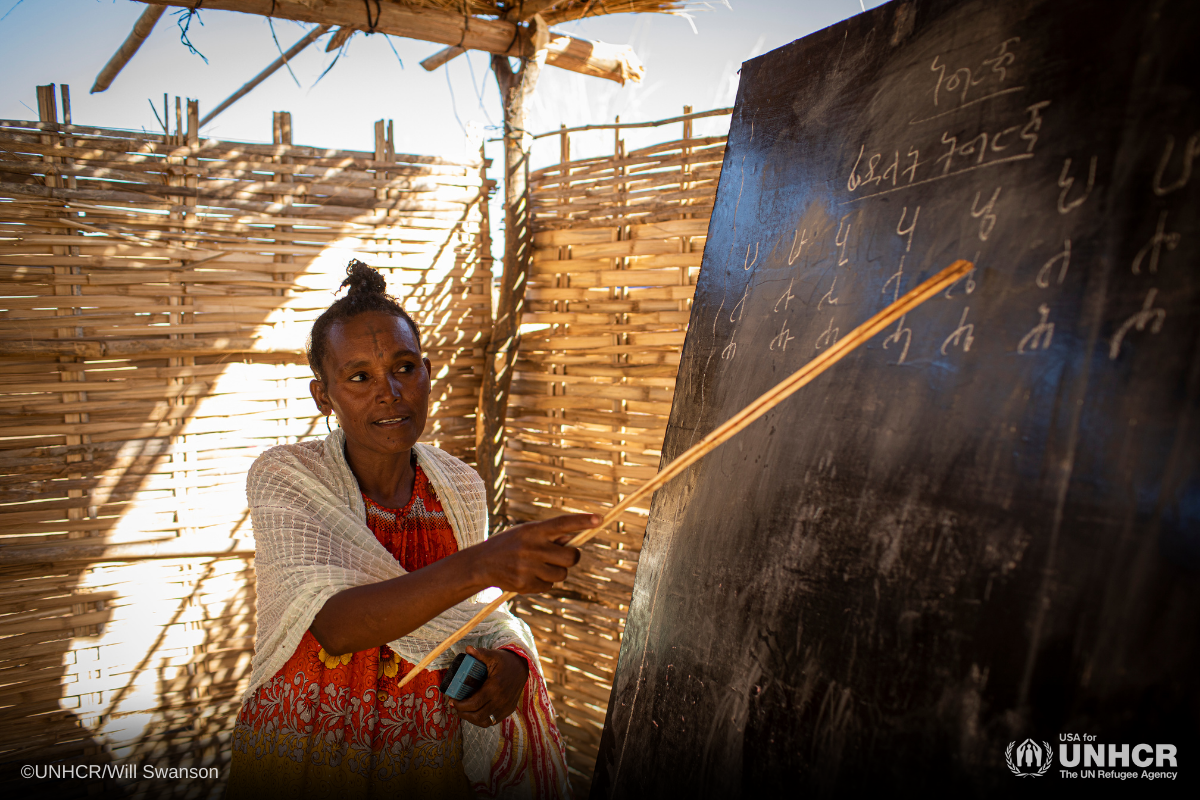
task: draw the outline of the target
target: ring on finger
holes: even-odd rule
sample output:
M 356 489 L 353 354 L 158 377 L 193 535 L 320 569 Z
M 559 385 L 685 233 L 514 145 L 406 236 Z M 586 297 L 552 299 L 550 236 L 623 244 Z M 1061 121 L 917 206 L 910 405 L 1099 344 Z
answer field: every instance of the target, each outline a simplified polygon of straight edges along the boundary
M 494 715 L 495 714 L 489 714 L 489 719 L 492 726 L 496 725 L 497 721 Z

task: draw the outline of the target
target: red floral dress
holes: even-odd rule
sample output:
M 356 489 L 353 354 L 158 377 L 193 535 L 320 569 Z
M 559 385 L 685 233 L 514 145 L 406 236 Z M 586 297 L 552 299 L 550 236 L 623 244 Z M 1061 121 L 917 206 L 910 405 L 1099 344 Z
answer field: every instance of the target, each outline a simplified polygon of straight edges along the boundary
M 530 678 L 516 714 L 501 723 L 503 740 L 487 781 L 472 786 L 464 771 L 461 723 L 457 713 L 438 689 L 445 670 L 425 670 L 399 691 L 395 684 L 414 666 L 386 646 L 332 657 L 307 630 L 289 661 L 243 704 L 234 729 L 232 762 L 227 797 L 266 800 L 270 798 L 439 798 L 491 796 L 506 788 L 527 787 L 531 797 L 558 797 L 565 782 L 565 755 L 544 684 L 530 662 Z M 369 528 L 406 571 L 414 571 L 458 551 L 453 531 L 429 480 L 418 465 L 411 499 L 403 509 L 387 509 L 364 497 Z M 518 647 L 508 648 L 529 661 Z

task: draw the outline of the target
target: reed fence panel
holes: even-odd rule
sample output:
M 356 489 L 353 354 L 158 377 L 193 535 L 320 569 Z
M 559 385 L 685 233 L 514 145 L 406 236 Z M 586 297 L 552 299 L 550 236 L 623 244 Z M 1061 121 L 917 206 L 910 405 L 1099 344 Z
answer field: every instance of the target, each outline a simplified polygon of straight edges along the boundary
M 506 429 L 507 505 L 514 519 L 540 519 L 567 512 L 602 512 L 657 473 L 677 372 L 725 148 L 725 136 L 693 137 L 689 120 L 684 120 L 684 138 L 628 152 L 618 137 L 613 157 L 570 160 L 566 133 L 562 138 L 562 162 L 531 174 L 530 195 L 534 235 L 526 310 Z M 648 506 L 628 510 L 617 529 L 603 533 L 584 549 L 582 561 L 558 592 L 519 597 L 513 605 L 534 631 L 568 752 L 575 791 L 585 797 L 590 785 L 648 514 Z
M 57 123 L 43 108 L 43 122 L 0 120 L 0 762 L 136 762 L 142 765 L 216 767 L 225 775 L 232 727 L 247 680 L 254 635 L 253 544 L 244 491 L 245 470 L 266 447 L 326 434 L 309 393 L 303 347 L 310 323 L 329 303 L 351 257 L 377 266 L 420 325 L 435 377 L 427 440 L 472 461 L 484 348 L 491 328 L 490 262 L 483 164 L 395 154 L 388 134 L 380 135 L 375 153 L 292 146 L 286 118 L 276 117 L 276 145 L 198 140 L 197 110 L 191 104 L 172 134 L 150 134 Z M 220 792 L 218 782 L 137 780 L 129 788 L 139 796 L 197 796 Z

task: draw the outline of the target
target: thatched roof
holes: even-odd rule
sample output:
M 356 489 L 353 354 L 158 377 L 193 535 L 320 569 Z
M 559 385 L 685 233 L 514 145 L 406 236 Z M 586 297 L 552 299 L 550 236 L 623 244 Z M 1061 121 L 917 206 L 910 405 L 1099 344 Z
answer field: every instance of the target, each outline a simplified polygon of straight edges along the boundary
M 529 57 L 544 47 L 546 65 L 621 82 L 642 80 L 645 70 L 631 47 L 586 40 L 547 28 L 558 23 L 618 13 L 657 13 L 680 14 L 692 5 L 708 5 L 680 0 L 137 0 L 148 5 L 129 35 L 99 74 L 91 91 L 101 92 L 107 89 L 152 31 L 168 5 L 188 9 L 189 15 L 198 11 L 232 11 L 316 24 L 303 38 L 206 116 L 203 125 L 251 90 L 311 43 L 333 30 L 326 50 L 342 47 L 354 32 L 382 33 L 444 44 L 446 48 L 420 62 L 425 69 L 433 71 L 466 50 L 474 49 L 501 56 Z
M 504 56 L 528 57 L 534 53 L 534 21 L 548 25 L 617 13 L 682 13 L 691 5 L 707 5 L 683 0 L 137 0 L 148 5 L 130 34 L 98 77 L 92 91 L 104 91 L 145 40 L 168 5 L 196 11 L 231 11 L 316 24 L 326 29 L 310 36 L 309 43 L 329 30 L 336 29 L 330 46 L 344 42 L 356 30 L 418 39 L 447 45 L 446 49 L 421 63 L 432 70 L 464 51 L 473 49 Z M 619 82 L 640 81 L 645 70 L 629 46 L 588 41 L 562 32 L 550 31 L 545 64 Z
M 524 19 L 524 9 L 537 9 L 527 15 L 539 12 L 548 25 L 590 17 L 622 13 L 678 13 L 690 4 L 683 2 L 673 2 L 669 0 L 560 0 L 550 3 L 527 0 L 383 0 L 415 8 L 429 8 L 460 14 L 468 13 L 473 16 L 502 18 L 513 12 Z

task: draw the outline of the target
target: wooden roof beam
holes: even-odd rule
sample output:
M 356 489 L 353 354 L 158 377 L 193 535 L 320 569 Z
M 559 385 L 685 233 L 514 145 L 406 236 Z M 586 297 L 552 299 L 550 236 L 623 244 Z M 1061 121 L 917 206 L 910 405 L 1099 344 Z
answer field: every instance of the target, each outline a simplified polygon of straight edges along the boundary
M 560 0 L 529 0 L 529 3 L 521 3 L 506 12 L 503 19 L 510 22 L 519 23 L 528 21 L 545 10 L 557 4 Z M 466 48 L 451 45 L 420 62 L 420 65 L 428 71 L 433 71 L 449 61 L 466 52 Z
M 391 2 L 365 4 L 360 0 L 155 0 L 173 6 L 206 10 L 226 10 L 325 25 L 349 27 L 391 35 L 428 41 L 511 57 L 532 57 L 534 49 L 530 29 L 510 21 L 487 19 L 427 8 L 415 8 Z M 627 80 L 640 81 L 645 70 L 630 46 L 587 41 L 552 31 L 545 63 L 556 67 L 623 83 Z M 367 7 L 378 15 L 368 20 Z

